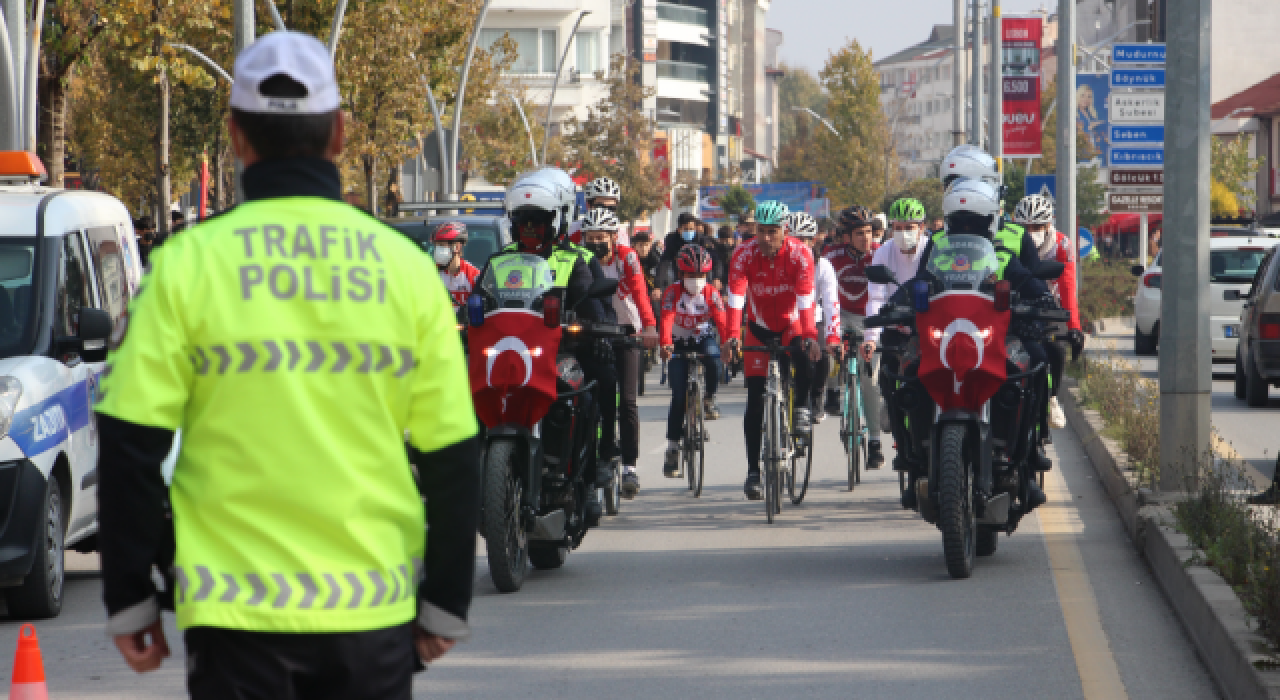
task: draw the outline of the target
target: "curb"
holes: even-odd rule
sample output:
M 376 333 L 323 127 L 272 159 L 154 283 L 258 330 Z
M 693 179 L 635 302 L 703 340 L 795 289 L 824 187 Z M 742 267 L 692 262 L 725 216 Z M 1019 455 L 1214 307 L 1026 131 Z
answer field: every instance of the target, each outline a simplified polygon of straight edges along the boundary
M 1149 564 L 1153 574 L 1192 641 L 1222 695 L 1230 700 L 1280 700 L 1280 671 L 1259 671 L 1259 665 L 1275 662 L 1264 639 L 1249 627 L 1247 615 L 1241 602 L 1223 578 L 1205 566 L 1192 563 L 1196 552 L 1186 537 L 1166 525 L 1172 519 L 1168 507 L 1144 489 L 1135 489 L 1128 458 L 1116 442 L 1102 434 L 1103 422 L 1098 412 L 1081 406 L 1075 381 L 1069 379 L 1060 398 L 1070 426 L 1082 442 L 1088 456 L 1112 500 L 1130 537 Z

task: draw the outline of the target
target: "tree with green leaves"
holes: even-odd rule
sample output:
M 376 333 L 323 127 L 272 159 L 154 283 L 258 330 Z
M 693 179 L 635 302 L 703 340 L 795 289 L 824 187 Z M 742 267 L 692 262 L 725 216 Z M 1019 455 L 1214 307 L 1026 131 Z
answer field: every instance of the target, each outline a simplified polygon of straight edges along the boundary
M 739 221 L 749 212 L 754 211 L 755 207 L 755 201 L 752 195 L 741 185 L 732 185 L 720 199 L 720 205 L 726 216 Z
M 1077 225 L 1092 229 L 1107 219 L 1103 211 L 1105 209 L 1107 188 L 1105 181 L 1100 181 L 1100 168 L 1093 166 L 1078 166 L 1076 180 L 1076 203 Z
M 880 202 L 888 188 L 884 177 L 883 160 L 889 144 L 888 124 L 879 104 L 880 84 L 879 74 L 873 65 L 869 51 L 864 50 L 856 40 L 852 40 L 830 56 L 819 77 L 828 97 L 827 114 L 838 135 L 819 124 L 813 126 L 813 150 L 805 153 L 805 158 L 813 162 L 815 179 L 826 184 L 833 207 Z
M 1233 138 L 1225 138 L 1221 136 L 1213 136 L 1211 140 L 1211 178 L 1233 195 L 1237 210 L 1227 216 L 1237 216 L 1240 208 L 1253 210 L 1256 200 L 1256 193 L 1251 185 L 1255 178 L 1262 159 L 1249 157 L 1250 135 L 1240 134 Z M 1228 198 L 1220 196 L 1221 202 L 1229 202 Z M 1225 210 L 1228 206 L 1224 204 L 1220 208 Z
M 63 163 L 66 152 L 67 97 L 74 69 L 86 67 L 92 55 L 91 48 L 110 26 L 100 13 L 105 7 L 105 0 L 77 0 L 73 2 L 49 2 L 45 8 L 45 20 L 41 35 L 40 58 L 37 91 L 40 114 L 38 121 L 38 154 L 47 166 L 50 187 L 60 187 L 64 185 Z
M 778 125 L 779 143 L 786 144 L 796 138 L 799 124 L 813 119 L 810 115 L 799 113 L 792 108 L 798 107 L 812 109 L 819 114 L 825 116 L 827 98 L 820 83 L 807 69 L 790 66 L 783 62 L 777 67 L 784 75 L 778 80 L 777 91 L 779 103 Z
M 651 123 L 640 107 L 644 99 L 654 94 L 654 89 L 643 87 L 639 81 L 640 65 L 618 53 L 612 57 L 608 72 L 596 72 L 596 79 L 604 82 L 605 94 L 597 103 L 588 107 L 586 119 L 580 120 L 572 113 L 562 123 L 562 145 L 565 161 L 576 166 L 575 174 L 584 174 L 592 178 L 603 176 L 610 177 L 618 183 L 622 193 L 617 212 L 620 221 L 631 222 L 663 205 L 669 193 L 660 180 L 658 164 L 650 157 L 653 140 Z
M 882 201 L 880 209 L 887 212 L 894 201 L 904 198 L 912 198 L 921 202 L 925 208 L 927 220 L 943 217 L 942 209 L 943 189 L 939 178 L 919 178 L 909 182 L 899 191 L 886 195 Z

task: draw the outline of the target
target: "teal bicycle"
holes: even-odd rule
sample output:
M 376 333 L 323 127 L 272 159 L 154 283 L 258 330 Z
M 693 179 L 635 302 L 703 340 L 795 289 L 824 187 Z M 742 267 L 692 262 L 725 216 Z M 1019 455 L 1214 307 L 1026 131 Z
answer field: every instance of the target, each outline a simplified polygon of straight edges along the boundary
M 863 369 L 858 354 L 863 341 L 862 334 L 852 330 L 844 332 L 845 362 L 840 365 L 839 383 L 842 388 L 840 435 L 842 445 L 846 453 L 848 486 L 851 492 L 861 480 L 861 472 L 866 459 L 869 440 L 869 429 L 864 420 L 865 413 L 860 384 L 861 373 Z

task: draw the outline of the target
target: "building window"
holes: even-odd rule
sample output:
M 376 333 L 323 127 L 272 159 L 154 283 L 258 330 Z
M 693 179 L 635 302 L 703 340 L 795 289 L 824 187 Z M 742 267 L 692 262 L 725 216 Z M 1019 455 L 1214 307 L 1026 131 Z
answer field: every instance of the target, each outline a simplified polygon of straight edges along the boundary
M 601 64 L 600 48 L 601 38 L 599 31 L 580 31 L 576 36 L 576 54 L 577 68 L 581 73 L 589 75 L 604 68 Z
M 942 79 L 947 80 L 951 79 L 951 68 L 950 64 L 942 66 Z
M 556 69 L 557 55 L 557 32 L 553 29 L 482 29 L 479 42 L 482 46 L 491 47 L 505 35 L 509 35 L 516 45 L 516 60 L 508 72 L 520 74 L 554 73 Z

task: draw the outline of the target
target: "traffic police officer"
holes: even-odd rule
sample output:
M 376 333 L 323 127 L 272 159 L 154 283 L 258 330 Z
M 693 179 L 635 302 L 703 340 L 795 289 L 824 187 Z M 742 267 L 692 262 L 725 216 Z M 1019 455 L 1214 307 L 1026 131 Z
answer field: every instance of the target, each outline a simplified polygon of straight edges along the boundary
M 168 654 L 150 569 L 171 559 L 178 626 L 185 631 L 189 690 L 193 698 L 410 698 L 413 671 L 467 637 L 478 510 L 478 442 L 465 365 L 448 296 L 430 260 L 407 238 L 341 201 L 340 173 L 332 161 L 343 148 L 343 119 L 333 65 L 325 46 L 311 36 L 284 31 L 266 35 L 243 51 L 236 61 L 230 127 L 234 152 L 244 163 L 245 203 L 171 241 L 153 256 L 153 269 L 124 322 L 115 331 L 98 410 L 101 429 L 100 540 L 108 633 L 136 672 L 154 670 Z M 172 532 L 168 532 L 161 464 L 178 428 L 184 435 L 171 486 Z

